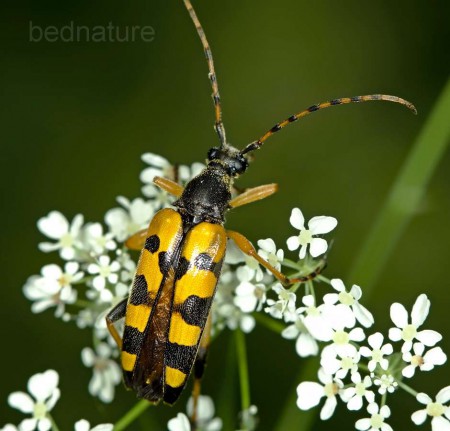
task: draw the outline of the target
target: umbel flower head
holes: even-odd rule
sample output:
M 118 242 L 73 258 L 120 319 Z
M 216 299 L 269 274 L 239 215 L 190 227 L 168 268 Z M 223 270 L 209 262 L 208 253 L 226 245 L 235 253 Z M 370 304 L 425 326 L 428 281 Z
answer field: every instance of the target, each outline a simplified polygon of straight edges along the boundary
M 8 400 L 9 405 L 27 414 L 32 414 L 31 418 L 25 419 L 20 423 L 19 428 L 22 431 L 34 431 L 37 427 L 39 431 L 47 431 L 51 429 L 52 425 L 48 414 L 54 407 L 60 396 L 60 391 L 58 387 L 59 377 L 57 372 L 53 370 L 49 370 L 43 373 L 39 373 L 34 375 L 29 379 L 27 387 L 28 391 L 31 395 L 23 392 L 14 392 L 9 395 Z

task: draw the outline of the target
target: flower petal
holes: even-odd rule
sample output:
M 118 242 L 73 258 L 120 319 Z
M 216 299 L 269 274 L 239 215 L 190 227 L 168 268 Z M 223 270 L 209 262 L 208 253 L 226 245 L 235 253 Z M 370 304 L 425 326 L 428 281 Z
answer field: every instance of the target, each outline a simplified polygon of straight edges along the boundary
M 291 213 L 290 220 L 290 224 L 295 228 L 299 230 L 304 230 L 305 228 L 304 224 L 305 220 L 303 215 L 300 209 L 298 208 L 294 208 Z
M 328 397 L 324 405 L 321 410 L 320 415 L 321 420 L 326 420 L 330 418 L 333 414 L 335 410 L 337 404 L 337 400 L 335 396 L 331 397 Z
M 422 325 L 428 315 L 430 306 L 430 302 L 426 295 L 427 294 L 421 294 L 416 300 L 412 310 L 411 316 L 412 320 L 412 324 L 418 327 Z
M 9 395 L 8 400 L 8 404 L 12 407 L 17 409 L 24 413 L 32 413 L 34 406 L 34 402 L 32 398 L 27 394 L 23 392 L 14 392 Z
M 48 214 L 47 218 L 46 216 L 38 220 L 37 224 L 38 228 L 43 234 L 52 239 L 58 239 L 60 238 L 69 231 L 69 224 L 67 220 L 59 211 L 53 211 Z
M 436 397 L 436 401 L 442 404 L 447 404 L 450 399 L 450 386 L 447 386 L 445 387 L 439 391 Z
M 390 315 L 391 319 L 395 325 L 399 328 L 403 329 L 408 323 L 408 315 L 407 311 L 403 305 L 399 303 L 393 303 L 390 308 Z
M 434 417 L 431 422 L 432 427 L 432 431 L 450 431 L 450 421 L 449 421 L 441 416 L 437 416 L 439 417 Z
M 45 372 L 36 374 L 31 377 L 28 382 L 28 391 L 34 396 L 37 401 L 44 401 L 51 396 L 53 392 L 56 388 L 58 384 L 59 378 L 58 373 L 53 370 L 48 370 Z
M 321 238 L 313 238 L 310 245 L 310 253 L 312 257 L 316 257 L 323 254 L 327 251 L 328 247 L 327 241 L 325 239 Z
M 286 241 L 288 249 L 291 251 L 296 250 L 299 246 L 300 245 L 299 241 L 298 236 L 292 236 L 290 237 L 289 237 L 287 241 Z
M 330 282 L 331 286 L 337 291 L 340 292 L 345 291 L 345 286 L 342 280 L 337 278 L 335 279 L 331 279 Z
M 307 410 L 319 404 L 320 400 L 324 394 L 323 386 L 318 383 L 314 382 L 303 382 L 298 385 L 297 390 L 297 405 L 299 409 L 303 410 Z
M 311 219 L 308 224 L 310 230 L 313 235 L 324 234 L 328 233 L 332 230 L 337 226 L 337 221 L 334 217 L 324 216 L 316 216 Z
M 427 411 L 425 410 L 418 410 L 411 415 L 411 420 L 417 425 L 422 425 L 425 421 L 427 417 Z
M 425 345 L 428 346 L 433 346 L 437 343 L 442 340 L 442 335 L 437 332 L 438 331 L 430 330 L 422 330 L 416 334 L 416 338 Z

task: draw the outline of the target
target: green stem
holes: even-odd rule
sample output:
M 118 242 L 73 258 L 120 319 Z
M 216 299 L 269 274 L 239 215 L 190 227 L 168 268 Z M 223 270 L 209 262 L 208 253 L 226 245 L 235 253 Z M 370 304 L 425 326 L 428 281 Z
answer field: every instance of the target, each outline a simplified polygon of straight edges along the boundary
M 253 314 L 253 316 L 257 322 L 269 329 L 277 333 L 281 333 L 285 328 L 285 325 L 279 321 L 275 320 L 262 312 L 258 312 Z
M 357 280 L 359 285 L 364 286 L 366 298 L 369 289 L 371 289 L 384 268 L 390 255 L 395 247 L 423 197 L 430 179 L 443 156 L 450 139 L 450 79 L 443 90 L 432 111 L 424 125 L 399 173 L 387 198 L 367 238 L 363 244 L 352 267 L 350 280 Z
M 114 431 L 121 431 L 127 428 L 127 426 L 139 417 L 147 408 L 151 406 L 149 402 L 145 400 L 141 400 L 135 404 L 133 408 L 126 413 L 122 418 L 118 420 L 114 426 Z
M 298 270 L 299 269 L 299 265 L 295 262 L 289 259 L 284 258 L 282 262 L 282 265 L 292 269 Z
M 241 410 L 247 410 L 250 406 L 250 392 L 248 370 L 247 354 L 246 350 L 245 337 L 244 333 L 238 328 L 235 332 L 238 364 L 240 384 L 241 396 Z
M 59 431 L 59 429 L 53 417 L 48 413 L 47 412 L 47 416 L 50 421 L 51 421 L 52 431 Z
M 404 383 L 400 380 L 397 380 L 398 386 L 410 394 L 415 397 L 417 396 L 418 392 L 416 391 L 412 388 Z

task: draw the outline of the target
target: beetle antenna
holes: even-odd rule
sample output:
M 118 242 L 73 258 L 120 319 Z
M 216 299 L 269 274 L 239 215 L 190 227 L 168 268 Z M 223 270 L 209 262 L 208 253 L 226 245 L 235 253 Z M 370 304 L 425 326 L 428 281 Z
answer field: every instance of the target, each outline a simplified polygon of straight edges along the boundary
M 221 103 L 217 79 L 215 71 L 213 58 L 211 49 L 207 40 L 204 30 L 190 1 L 191 0 L 183 0 L 185 5 L 196 28 L 198 34 L 202 43 L 209 70 L 209 77 L 213 91 L 212 94 L 215 110 L 215 125 L 214 127 L 219 137 L 221 143 L 221 147 L 227 146 L 225 131 L 222 119 L 222 114 Z
M 240 153 L 243 154 L 254 151 L 260 148 L 267 139 L 275 133 L 279 131 L 289 124 L 294 122 L 316 111 L 326 108 L 338 105 L 371 101 L 376 101 L 378 100 L 398 103 L 405 106 L 417 115 L 417 111 L 414 105 L 410 102 L 402 98 L 396 96 L 380 94 L 374 94 L 372 95 L 365 95 L 346 98 L 341 98 L 335 99 L 310 106 L 309 108 L 291 116 L 284 120 L 278 123 L 265 133 L 262 137 L 246 146 Z

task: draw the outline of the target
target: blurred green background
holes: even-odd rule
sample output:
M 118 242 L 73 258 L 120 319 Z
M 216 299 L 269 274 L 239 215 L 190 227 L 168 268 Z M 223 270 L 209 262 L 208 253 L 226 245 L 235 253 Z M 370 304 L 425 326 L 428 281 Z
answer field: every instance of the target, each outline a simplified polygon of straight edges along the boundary
M 140 194 L 141 153 L 148 151 L 158 153 L 172 161 L 189 164 L 204 159 L 207 149 L 217 144 L 206 64 L 198 37 L 181 1 L 45 1 L 5 1 L 0 6 L 2 57 L 1 77 L 2 221 L 1 346 L 0 425 L 21 420 L 23 416 L 7 406 L 7 394 L 25 388 L 28 377 L 52 367 L 60 373 L 62 397 L 53 414 L 63 430 L 71 430 L 76 419 L 87 418 L 94 424 L 118 420 L 135 402 L 134 395 L 118 387 L 116 400 L 108 407 L 90 397 L 86 388 L 92 372 L 81 365 L 80 350 L 91 343 L 90 333 L 54 319 L 52 310 L 33 316 L 21 289 L 28 276 L 39 272 L 42 265 L 59 261 L 57 254 L 45 255 L 36 249 L 43 238 L 36 229 L 36 220 L 56 208 L 70 219 L 80 211 L 88 221 L 100 221 L 119 194 L 132 198 Z M 222 98 L 225 124 L 230 142 L 240 147 L 260 136 L 276 122 L 316 102 L 338 97 L 381 92 L 402 96 L 414 102 L 420 114 L 416 117 L 398 105 L 383 103 L 345 106 L 315 114 L 273 137 L 259 153 L 239 187 L 278 182 L 281 190 L 275 197 L 228 214 L 228 226 L 245 233 L 252 241 L 270 236 L 281 246 L 293 230 L 288 223 L 291 207 L 300 206 L 307 217 L 320 214 L 334 215 L 339 221 L 327 272 L 328 276 L 346 277 L 397 173 L 447 79 L 449 70 L 450 8 L 449 1 L 315 1 L 281 0 L 276 2 L 198 0 L 194 3 L 213 50 Z M 433 302 L 427 326 L 448 335 L 448 260 L 450 198 L 449 154 L 444 155 L 434 175 L 424 200 L 393 253 L 368 303 L 377 318 L 377 331 L 390 327 L 389 304 L 398 300 L 410 308 L 418 294 L 425 291 Z M 259 327 L 248 338 L 252 402 L 260 408 L 260 430 L 273 430 L 287 398 L 294 392 L 302 362 L 296 355 L 292 343 Z M 155 34 L 154 42 L 29 42 L 29 25 L 62 27 L 73 21 L 75 25 L 153 26 Z M 205 382 L 205 392 L 222 401 L 233 396 L 234 415 L 239 407 L 237 371 L 225 363 L 233 343 L 226 333 L 213 344 Z M 403 392 L 388 402 L 394 412 L 390 423 L 397 429 L 415 429 L 408 417 L 419 405 Z M 433 394 L 448 383 L 448 369 L 441 368 L 413 380 L 412 387 Z M 340 408 L 328 423 L 315 422 L 312 430 L 351 429 L 357 417 Z M 144 429 L 146 415 L 157 415 L 162 431 L 168 417 L 176 416 L 174 408 L 160 407 L 148 410 L 130 429 Z M 448 336 L 440 345 L 450 353 Z M 184 410 L 186 395 L 175 411 Z

